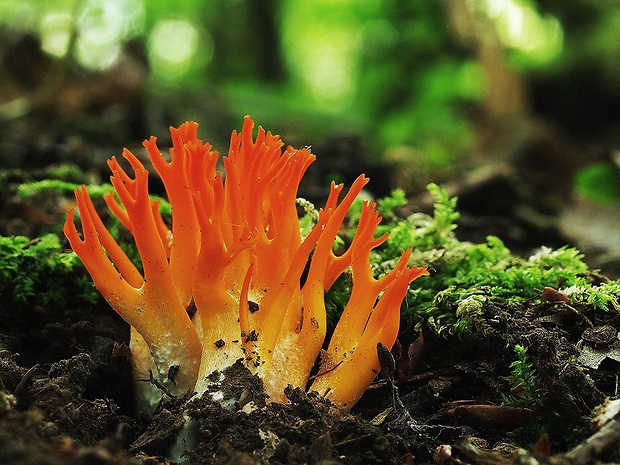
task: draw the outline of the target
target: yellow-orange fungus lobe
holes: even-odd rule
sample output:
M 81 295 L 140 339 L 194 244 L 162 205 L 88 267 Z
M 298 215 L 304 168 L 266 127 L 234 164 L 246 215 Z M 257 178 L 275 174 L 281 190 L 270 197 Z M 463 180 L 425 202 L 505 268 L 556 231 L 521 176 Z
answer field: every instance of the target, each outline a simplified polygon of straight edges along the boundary
M 170 130 L 172 143 L 168 160 L 162 156 L 154 136 L 143 143 L 155 173 L 162 179 L 172 211 L 170 226 L 161 217 L 158 201 L 148 196 L 148 170 L 127 148 L 122 153 L 134 174 L 128 174 L 114 157 L 108 161 L 114 190 L 103 197 L 108 208 L 132 234 L 144 270 L 140 273 L 103 224 L 85 187 L 75 191 L 83 237 L 75 226 L 73 210 L 68 213 L 64 233 L 109 304 L 131 325 L 131 346 L 136 378 L 148 378 L 150 371 L 159 383 L 178 396 L 190 390 L 202 393 L 209 387 L 209 375 L 242 359 L 248 368 L 262 378 L 271 401 L 285 401 L 284 389 L 288 384 L 306 388 L 310 374 L 325 343 L 326 327 L 325 293 L 342 274 L 351 269 L 353 283 L 351 296 L 328 344 L 320 369 L 311 386 L 347 409 L 355 403 L 378 372 L 377 343 L 392 347 L 398 333 L 400 307 L 411 281 L 427 273 L 425 267 L 408 266 L 411 250 L 404 252 L 393 270 L 377 280 L 370 269 L 370 252 L 387 240 L 387 235 L 374 238 L 380 219 L 373 202 L 364 202 L 358 228 L 347 251 L 336 257 L 332 247 L 351 205 L 369 179 L 359 176 L 340 201 L 345 186 L 332 183 L 327 200 L 312 231 L 302 240 L 296 204 L 298 185 L 315 157 L 308 149 L 285 148 L 279 137 L 258 127 L 254 136 L 254 122 L 246 116 L 241 133 L 233 131 L 227 156 L 223 158 L 224 175 L 217 170 L 218 153 L 197 137 L 198 124 L 189 122 Z M 137 387 L 141 407 L 150 412 L 161 394 L 144 382 Z M 168 372 L 179 367 L 173 383 L 168 376 Z

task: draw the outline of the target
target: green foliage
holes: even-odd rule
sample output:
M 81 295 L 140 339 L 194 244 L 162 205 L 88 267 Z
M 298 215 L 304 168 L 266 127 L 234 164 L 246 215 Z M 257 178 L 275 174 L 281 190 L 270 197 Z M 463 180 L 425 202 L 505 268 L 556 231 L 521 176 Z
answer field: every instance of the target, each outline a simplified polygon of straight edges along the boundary
M 512 394 L 505 396 L 503 404 L 507 406 L 522 407 L 542 406 L 544 403 L 544 399 L 541 393 L 541 380 L 536 370 L 530 361 L 527 352 L 527 348 L 520 345 L 515 345 L 514 350 L 518 358 L 510 364 L 512 379 Z
M 408 324 L 426 325 L 440 335 L 474 336 L 486 332 L 485 309 L 490 302 L 499 298 L 508 304 L 518 304 L 538 296 L 540 290 L 550 287 L 560 290 L 574 303 L 585 302 L 599 309 L 620 311 L 620 283 L 615 280 L 595 286 L 580 251 L 569 247 L 554 249 L 543 247 L 527 259 L 514 255 L 499 238 L 490 235 L 484 243 L 476 244 L 458 240 L 454 233 L 459 215 L 456 209 L 457 199 L 449 196 L 445 188 L 432 184 L 427 187 L 434 199 L 433 215 L 416 213 L 405 219 L 399 218 L 394 211 L 406 201 L 403 191 L 397 191 L 377 202 L 384 220 L 376 234 L 391 233 L 387 242 L 371 253 L 371 267 L 376 278 L 392 269 L 402 250 L 413 247 L 412 264 L 429 266 L 433 276 L 421 278 L 410 287 L 402 316 Z M 0 237 L 0 296 L 11 305 L 25 304 L 63 306 L 68 305 L 67 299 L 94 300 L 97 296 L 80 262 L 73 253 L 61 253 L 58 236 L 48 235 L 34 241 L 24 237 Z M 351 291 L 351 277 L 346 274 L 333 285 L 325 298 L 328 312 L 332 317 L 344 308 Z M 108 226 L 130 258 L 139 268 L 141 263 L 129 236 L 123 241 L 123 229 L 117 221 L 112 221 Z M 300 200 L 299 204 L 307 213 L 300 219 L 305 235 L 315 223 L 317 212 L 309 202 Z M 50 181 L 30 184 L 22 188 L 24 195 L 46 188 L 74 189 L 72 185 Z M 351 208 L 350 224 L 352 228 L 359 219 L 360 203 Z M 97 195 L 108 191 L 105 187 Z M 335 246 L 342 245 L 342 238 Z
M 335 324 L 337 322 L 337 318 L 345 307 L 351 294 L 352 286 L 352 277 L 350 273 L 346 272 L 338 278 L 326 294 L 325 297 L 325 305 L 328 318 Z
M 433 216 L 417 212 L 405 219 L 398 218 L 393 209 L 403 204 L 404 198 L 400 190 L 377 202 L 385 221 L 378 227 L 377 235 L 387 232 L 391 235 L 384 245 L 371 254 L 371 265 L 376 278 L 392 269 L 402 250 L 413 247 L 412 264 L 426 265 L 433 271 L 432 276 L 421 278 L 410 287 L 402 315 L 408 324 L 426 325 L 440 335 L 473 336 L 485 333 L 488 328 L 484 316 L 484 309 L 491 301 L 500 299 L 509 305 L 516 305 L 530 299 L 539 298 L 539 292 L 547 286 L 561 291 L 574 303 L 585 302 L 601 310 L 620 309 L 620 283 L 613 281 L 598 286 L 593 284 L 590 271 L 579 250 L 566 246 L 555 250 L 547 247 L 542 247 L 527 259 L 513 254 L 498 237 L 488 236 L 486 242 L 477 244 L 458 240 L 454 233 L 459 214 L 456 210 L 457 199 L 449 196 L 445 188 L 432 184 L 427 187 L 434 200 Z M 350 288 L 344 283 L 339 287 L 331 290 L 327 297 L 332 309 L 342 309 Z M 358 203 L 351 209 L 350 226 L 354 226 L 359 219 L 362 204 Z
M 144 64 L 144 89 L 137 93 L 156 103 L 175 102 L 179 111 L 178 121 L 205 114 L 204 102 L 228 106 L 212 122 L 250 114 L 267 126 L 296 131 L 304 139 L 324 140 L 336 128 L 360 132 L 379 153 L 390 147 L 407 146 L 417 149 L 405 161 L 419 172 L 454 172 L 468 149 L 473 149 L 480 127 L 471 124 L 471 116 L 497 78 L 489 69 L 488 60 L 508 61 L 511 74 L 561 90 L 541 111 L 557 106 L 562 109 L 561 119 L 582 114 L 573 107 L 584 99 L 598 108 L 605 96 L 617 94 L 617 30 L 618 2 L 562 2 L 538 2 L 534 0 L 504 0 L 499 8 L 495 2 L 410 2 L 295 0 L 266 2 L 189 0 L 182 2 L 147 2 L 143 0 L 126 0 L 122 9 L 117 2 L 0 0 L 0 25 L 7 48 L 28 36 L 40 43 L 40 54 L 50 60 L 50 75 L 69 79 L 72 73 L 131 71 L 137 62 Z M 593 90 L 604 90 L 597 98 L 579 97 L 567 83 L 575 76 L 575 86 L 580 86 L 583 69 L 592 69 L 586 77 Z M 487 37 L 494 37 L 496 48 L 484 61 L 477 51 Z M 105 40 L 88 40 L 102 30 L 108 31 Z M 62 82 L 47 78 L 42 84 L 61 86 Z M 608 126 L 617 140 L 612 117 Z
M 457 197 L 450 198 L 446 189 L 435 184 L 431 183 L 427 187 L 434 200 L 434 208 L 433 217 L 431 218 L 426 215 L 417 213 L 411 216 L 409 221 L 414 227 L 416 234 L 415 241 L 411 244 L 415 249 L 424 250 L 430 250 L 439 247 L 445 247 L 453 245 L 457 242 L 453 232 L 456 227 L 456 222 L 460 216 L 456 209 Z
M 607 204 L 620 204 L 620 167 L 610 163 L 594 163 L 581 170 L 577 175 L 576 180 L 576 186 L 579 192 L 587 198 L 596 202 Z
M 455 221 L 461 216 L 455 210 L 457 198 L 450 198 L 445 188 L 432 183 L 426 187 L 434 198 L 434 212 L 432 217 L 422 213 L 415 213 L 405 220 L 400 219 L 394 211 L 395 208 L 406 204 L 407 200 L 404 191 L 399 189 L 395 190 L 388 196 L 377 201 L 377 205 L 383 219 L 377 230 L 378 236 L 388 231 L 390 235 L 383 248 L 378 251 L 377 262 L 388 261 L 398 256 L 402 250 L 413 247 L 415 253 L 420 250 L 427 251 L 437 247 L 445 247 L 457 242 L 453 232 L 456 227 Z M 350 225 L 355 226 L 359 220 L 361 212 L 361 200 L 357 200 L 349 211 Z
M 62 253 L 58 236 L 49 234 L 33 240 L 23 236 L 0 237 L 0 297 L 3 306 L 10 308 L 41 306 L 63 308 L 80 301 L 95 302 L 98 298 L 98 294 L 95 290 L 78 257 L 73 253 Z
M 319 212 L 316 208 L 313 203 L 303 198 L 297 198 L 296 201 L 297 205 L 303 209 L 304 214 L 300 216 L 299 223 L 301 233 L 303 237 L 307 236 L 311 231 L 317 222 L 319 217 Z
M 18 186 L 17 193 L 21 198 L 27 198 L 47 190 L 54 190 L 63 193 L 71 193 L 80 188 L 80 184 L 65 181 L 57 179 L 45 179 L 37 181 L 24 183 Z M 103 195 L 113 190 L 113 186 L 107 182 L 103 184 L 91 184 L 87 186 L 88 193 L 92 199 L 101 199 Z M 148 196 L 153 200 L 158 200 L 160 203 L 160 210 L 164 218 L 171 218 L 171 208 L 169 202 L 164 198 L 154 195 Z
M 21 198 L 27 198 L 47 190 L 54 190 L 63 193 L 71 193 L 75 190 L 80 188 L 79 184 L 56 179 L 44 179 L 39 181 L 23 183 L 18 186 L 17 193 Z M 113 188 L 111 184 L 103 184 L 99 185 L 89 185 L 88 188 L 89 194 L 94 198 L 101 198 L 106 193 L 112 190 Z
M 592 286 L 587 284 L 583 285 L 573 285 L 566 288 L 562 289 L 563 294 L 567 296 L 573 302 L 584 302 L 598 309 L 605 310 L 612 309 L 620 313 L 620 281 L 609 281 L 596 286 Z
M 407 199 L 404 190 L 400 189 L 395 189 L 390 195 L 378 200 L 377 203 L 377 207 L 380 213 L 384 219 L 388 219 L 392 221 L 396 220 L 397 216 L 393 210 L 398 207 L 403 206 L 407 204 Z
M 543 246 L 530 257 L 524 258 L 513 254 L 498 237 L 489 236 L 484 243 L 476 244 L 459 240 L 453 235 L 459 215 L 456 209 L 457 198 L 450 198 L 445 189 L 433 184 L 427 186 L 435 201 L 433 216 L 417 213 L 405 219 L 394 219 L 390 209 L 384 216 L 387 220 L 378 233 L 389 232 L 390 237 L 384 246 L 371 256 L 377 276 L 388 271 L 394 264 L 401 250 L 413 247 L 412 264 L 427 265 L 434 271 L 433 276 L 422 278 L 411 286 L 403 315 L 408 323 L 427 325 L 439 334 L 451 334 L 461 336 L 484 333 L 485 329 L 483 314 L 486 303 L 499 299 L 509 304 L 517 304 L 539 296 L 539 290 L 550 287 L 560 290 L 567 295 L 572 303 L 586 302 L 602 310 L 619 309 L 620 283 L 612 282 L 597 286 L 592 283 L 590 272 L 579 251 L 568 246 L 554 250 Z M 384 205 L 396 205 L 394 194 Z

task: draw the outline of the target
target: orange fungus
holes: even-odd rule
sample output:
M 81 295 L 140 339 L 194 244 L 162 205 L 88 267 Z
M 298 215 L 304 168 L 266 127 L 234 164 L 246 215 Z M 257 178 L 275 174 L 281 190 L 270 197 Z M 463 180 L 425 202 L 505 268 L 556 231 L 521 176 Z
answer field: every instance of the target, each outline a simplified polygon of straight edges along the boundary
M 139 271 L 105 227 L 84 187 L 75 191 L 82 233 L 76 229 L 73 210 L 69 211 L 64 228 L 65 235 L 91 275 L 95 285 L 116 312 L 131 325 L 131 345 L 135 378 L 144 380 L 153 377 L 172 394 L 181 395 L 190 390 L 200 393 L 208 389 L 211 372 L 224 369 L 240 359 L 261 378 L 272 401 L 285 402 L 284 389 L 288 384 L 317 391 L 347 409 L 356 402 L 380 369 L 376 348 L 379 341 L 390 349 L 397 338 L 401 304 L 412 281 L 427 273 L 426 267 L 408 266 L 411 250 L 404 251 L 394 269 L 378 280 L 373 277 L 370 266 L 370 252 L 385 241 L 388 236 L 374 237 L 380 218 L 373 202 L 364 202 L 358 228 L 347 251 L 336 257 L 332 247 L 346 214 L 368 180 L 362 174 L 342 197 L 343 186 L 332 183 L 326 203 L 309 235 L 302 237 L 296 204 L 298 185 L 315 156 L 307 149 L 284 148 L 280 138 L 260 128 L 253 138 L 254 121 L 246 116 L 241 133 L 233 132 L 228 155 L 223 159 L 224 175 L 217 170 L 218 153 L 197 138 L 197 124 L 189 122 L 171 130 L 172 140 L 169 161 L 159 151 L 154 136 L 143 143 L 151 163 L 165 187 L 172 211 L 171 227 L 160 217 L 159 202 L 149 199 L 147 169 L 127 148 L 122 153 L 134 174 L 128 173 L 114 157 L 108 161 L 114 191 L 103 197 L 108 207 L 132 235 L 144 269 Z M 325 293 L 342 273 L 350 268 L 352 275 L 352 293 L 329 342 L 325 345 L 326 325 Z M 137 392 L 144 410 L 152 409 L 158 397 L 144 382 Z M 321 352 L 319 371 L 309 383 L 310 374 Z

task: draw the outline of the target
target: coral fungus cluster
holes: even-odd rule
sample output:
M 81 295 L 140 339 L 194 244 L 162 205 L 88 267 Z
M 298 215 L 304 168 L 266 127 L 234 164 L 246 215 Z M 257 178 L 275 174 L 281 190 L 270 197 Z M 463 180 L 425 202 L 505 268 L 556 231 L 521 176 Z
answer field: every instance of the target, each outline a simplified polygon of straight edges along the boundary
M 158 202 L 148 198 L 148 170 L 127 148 L 122 153 L 135 172 L 132 178 L 114 157 L 108 161 L 114 191 L 103 197 L 110 210 L 132 234 L 142 262 L 143 273 L 137 269 L 105 227 L 85 187 L 75 191 L 82 227 L 82 238 L 75 227 L 73 210 L 69 211 L 63 232 L 91 275 L 96 286 L 115 311 L 131 325 L 131 347 L 136 379 L 150 379 L 173 394 L 181 395 L 190 390 L 200 393 L 206 391 L 213 372 L 220 371 L 241 359 L 262 380 L 272 401 L 285 401 L 284 390 L 287 384 L 307 388 L 311 371 L 321 353 L 319 368 L 310 386 L 346 409 L 356 402 L 380 369 L 376 348 L 379 342 L 391 348 L 397 336 L 401 305 L 411 281 L 427 273 L 425 267 L 407 266 L 412 250 L 404 251 L 393 271 L 376 280 L 370 269 L 370 251 L 384 242 L 388 236 L 374 237 L 380 218 L 372 202 L 364 202 L 359 226 L 348 249 L 337 257 L 332 246 L 349 208 L 369 179 L 360 175 L 339 202 L 343 186 L 332 183 L 330 194 L 311 232 L 302 239 L 296 205 L 297 189 L 306 170 L 315 158 L 308 149 L 284 149 L 280 138 L 260 128 L 253 138 L 254 122 L 246 116 L 241 133 L 233 131 L 228 156 L 223 159 L 225 176 L 217 170 L 218 153 L 197 138 L 197 124 L 189 122 L 171 130 L 170 162 L 160 152 L 153 137 L 143 143 L 152 164 L 164 184 L 172 210 L 171 227 L 162 220 Z M 352 274 L 352 293 L 325 351 L 326 324 L 325 294 L 338 277 L 350 267 Z M 144 388 L 139 393 L 143 401 L 155 402 L 158 395 Z

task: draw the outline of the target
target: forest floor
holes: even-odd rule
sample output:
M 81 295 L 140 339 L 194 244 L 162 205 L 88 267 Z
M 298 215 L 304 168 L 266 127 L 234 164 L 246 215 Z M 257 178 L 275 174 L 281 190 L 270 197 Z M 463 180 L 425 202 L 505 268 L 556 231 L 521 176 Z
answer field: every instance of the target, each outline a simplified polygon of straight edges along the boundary
M 190 417 L 196 440 L 184 458 L 189 463 L 224 464 L 411 464 L 415 463 L 460 464 L 548 463 L 580 465 L 620 461 L 620 421 L 613 401 L 593 415 L 593 410 L 618 394 L 620 312 L 602 312 L 591 305 L 569 306 L 560 300 L 536 295 L 517 304 L 497 299 L 487 301 L 482 314 L 485 337 L 465 338 L 440 336 L 428 329 L 403 328 L 398 348 L 415 347 L 416 367 L 409 373 L 398 371 L 406 356 L 395 353 L 397 367 L 394 383 L 381 375 L 350 412 L 342 412 L 323 399 L 298 389 L 287 392 L 289 404 L 263 404 L 260 385 L 243 370 L 233 370 L 231 389 L 234 394 L 254 397 L 257 407 L 251 411 L 225 409 L 206 398 L 190 400 L 170 399 L 161 404 L 152 420 L 134 414 L 127 325 L 103 302 L 59 309 L 43 305 L 11 307 L 0 301 L 0 464 L 170 464 L 169 449 Z M 33 238 L 52 223 L 46 204 L 59 211 L 58 198 L 38 199 L 36 206 L 15 200 L 15 190 L 5 189 L 1 196 L 0 228 L 5 236 L 18 230 Z M 521 381 L 536 378 L 537 386 L 520 386 L 541 398 L 527 403 L 515 387 L 513 400 L 501 396 L 514 381 L 514 367 L 527 371 Z M 489 217 L 466 216 L 462 234 L 480 235 L 483 229 L 500 224 Z M 29 177 L 27 169 L 3 174 L 7 186 L 14 186 Z M 505 215 L 500 226 L 505 232 L 523 227 L 523 222 Z M 528 347 L 527 361 L 516 366 L 515 344 Z M 550 245 L 561 245 L 565 238 L 557 234 Z M 523 251 L 532 249 L 531 239 L 520 245 Z M 594 279 L 606 280 L 603 269 Z

